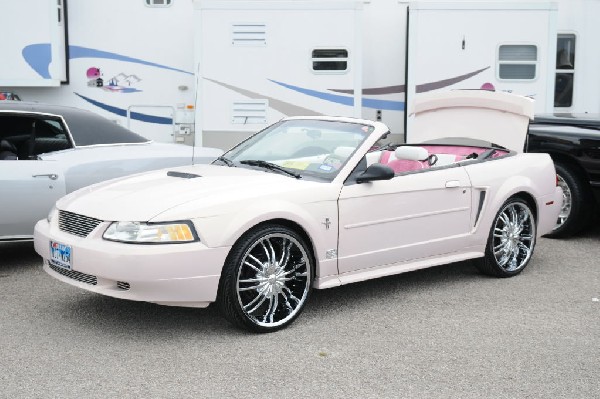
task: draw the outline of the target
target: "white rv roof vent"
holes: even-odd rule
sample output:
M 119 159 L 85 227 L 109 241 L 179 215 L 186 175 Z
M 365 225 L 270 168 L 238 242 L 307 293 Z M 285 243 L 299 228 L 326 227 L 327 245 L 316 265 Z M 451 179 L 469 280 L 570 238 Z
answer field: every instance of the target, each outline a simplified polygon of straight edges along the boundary
M 268 100 L 248 100 L 241 102 L 234 102 L 232 109 L 232 124 L 264 124 L 267 120 L 267 116 Z
M 266 46 L 266 24 L 256 23 L 238 23 L 232 25 L 232 44 L 236 46 Z

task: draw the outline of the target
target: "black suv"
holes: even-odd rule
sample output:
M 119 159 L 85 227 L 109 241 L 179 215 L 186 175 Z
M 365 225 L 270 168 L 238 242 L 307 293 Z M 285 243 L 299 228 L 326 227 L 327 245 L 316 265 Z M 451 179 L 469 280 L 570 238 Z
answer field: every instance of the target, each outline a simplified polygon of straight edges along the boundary
M 547 236 L 554 237 L 565 237 L 573 235 L 587 226 L 596 216 L 600 202 L 600 115 L 572 115 L 559 114 L 547 116 L 537 116 L 530 125 L 525 151 L 549 153 L 554 161 L 558 177 L 558 183 L 562 187 L 564 195 L 563 206 L 555 229 Z

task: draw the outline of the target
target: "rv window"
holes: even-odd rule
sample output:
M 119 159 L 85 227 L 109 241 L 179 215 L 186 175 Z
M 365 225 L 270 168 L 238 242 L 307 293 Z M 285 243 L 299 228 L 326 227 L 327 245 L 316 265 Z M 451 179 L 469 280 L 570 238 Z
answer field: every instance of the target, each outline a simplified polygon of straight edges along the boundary
M 348 51 L 345 49 L 316 49 L 312 51 L 312 70 L 315 72 L 344 72 L 348 70 Z
M 145 0 L 146 5 L 150 7 L 167 7 L 171 5 L 172 1 L 173 0 Z
M 502 80 L 532 80 L 536 78 L 538 55 L 537 46 L 533 45 L 500 45 L 498 53 L 498 78 Z
M 558 35 L 557 46 L 556 70 L 554 107 L 568 108 L 572 106 L 574 77 L 575 59 L 575 34 L 563 34 Z

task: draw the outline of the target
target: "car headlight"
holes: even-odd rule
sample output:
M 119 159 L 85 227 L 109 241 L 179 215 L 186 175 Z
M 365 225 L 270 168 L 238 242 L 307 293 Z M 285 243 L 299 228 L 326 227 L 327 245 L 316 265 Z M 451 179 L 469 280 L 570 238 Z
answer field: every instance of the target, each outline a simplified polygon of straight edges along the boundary
M 186 221 L 182 222 L 154 223 L 132 222 L 113 222 L 107 229 L 102 237 L 107 240 L 129 243 L 150 244 L 161 244 L 184 243 L 198 241 L 198 237 L 191 222 Z
M 57 210 L 56 206 L 53 206 L 51 210 L 49 212 L 47 216 L 47 219 L 48 223 L 51 223 L 55 216 L 57 212 Z

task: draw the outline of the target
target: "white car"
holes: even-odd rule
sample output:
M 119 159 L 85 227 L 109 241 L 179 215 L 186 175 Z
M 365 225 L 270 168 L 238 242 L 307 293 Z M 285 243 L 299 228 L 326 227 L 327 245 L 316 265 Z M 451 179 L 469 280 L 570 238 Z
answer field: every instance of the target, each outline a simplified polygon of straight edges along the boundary
M 547 154 L 520 154 L 499 146 L 430 144 L 379 146 L 389 133 L 384 123 L 337 117 L 299 117 L 283 119 L 235 147 L 213 163 L 152 172 L 84 188 L 58 201 L 55 209 L 35 227 L 35 249 L 43 258 L 44 270 L 56 279 L 86 290 L 118 298 L 178 306 L 204 307 L 216 301 L 227 319 L 238 326 L 257 332 L 273 331 L 290 324 L 301 312 L 313 288 L 322 289 L 472 258 L 483 272 L 500 277 L 518 275 L 529 263 L 538 237 L 552 230 L 561 207 L 562 196 L 551 159 Z M 494 124 L 491 107 L 498 119 L 509 118 L 510 146 L 524 139 L 530 109 L 527 99 L 507 101 L 503 96 L 498 100 L 482 101 L 483 122 Z M 427 125 L 434 126 L 430 112 L 460 104 L 455 110 L 472 116 L 467 125 L 477 125 L 478 115 L 469 104 L 454 99 L 417 110 Z
M 91 112 L 69 107 L 14 101 L 1 101 L 0 107 L 0 241 L 32 240 L 35 223 L 46 215 L 58 198 L 79 188 L 102 181 L 131 174 L 168 167 L 210 162 L 220 155 L 222 151 L 210 148 L 197 148 L 171 143 L 156 143 L 130 131 L 117 124 Z

